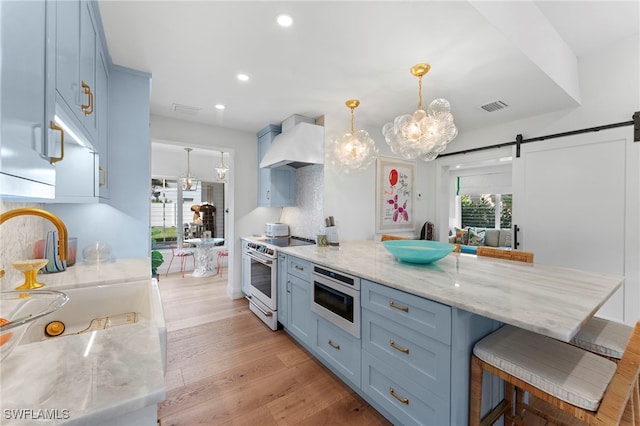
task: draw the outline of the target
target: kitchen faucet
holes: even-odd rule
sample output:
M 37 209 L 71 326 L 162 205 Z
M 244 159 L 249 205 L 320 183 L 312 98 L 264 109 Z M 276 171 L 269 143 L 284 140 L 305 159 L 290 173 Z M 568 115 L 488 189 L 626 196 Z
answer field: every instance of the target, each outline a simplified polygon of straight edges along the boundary
M 45 210 L 33 208 L 21 208 L 8 211 L 0 215 L 0 225 L 11 218 L 19 216 L 29 215 L 41 217 L 50 221 L 57 229 L 59 234 L 58 245 L 58 256 L 60 261 L 66 265 L 67 253 L 67 244 L 68 234 L 66 226 L 60 218 L 52 213 Z M 0 277 L 4 276 L 4 270 L 0 268 Z

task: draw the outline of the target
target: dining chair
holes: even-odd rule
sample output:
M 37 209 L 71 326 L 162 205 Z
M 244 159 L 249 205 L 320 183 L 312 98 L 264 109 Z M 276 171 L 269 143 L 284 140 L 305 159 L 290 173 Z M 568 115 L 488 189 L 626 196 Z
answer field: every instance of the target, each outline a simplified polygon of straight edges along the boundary
M 558 425 L 582 424 L 593 425 L 640 425 L 640 320 L 635 327 L 618 364 L 588 351 L 546 336 L 512 326 L 506 325 L 482 339 L 474 345 L 471 361 L 470 398 L 470 415 L 469 422 L 472 426 L 493 424 L 504 415 L 504 425 L 529 424 L 523 419 L 533 416 Z M 488 372 L 504 380 L 506 385 L 505 399 L 481 419 L 482 377 L 484 372 Z M 525 401 L 524 392 L 528 393 L 529 399 Z
M 175 257 L 180 257 L 180 273 L 184 279 L 184 275 L 186 263 L 186 258 L 191 257 L 193 261 L 193 266 L 195 270 L 195 256 L 193 250 L 185 249 L 178 249 L 176 243 L 171 245 L 172 256 L 167 270 L 166 275 L 167 276 L 170 270 L 173 261 Z
M 226 256 L 227 258 L 229 254 L 227 250 L 219 250 L 217 254 L 217 275 L 221 275 L 221 273 L 223 265 L 223 261 Z

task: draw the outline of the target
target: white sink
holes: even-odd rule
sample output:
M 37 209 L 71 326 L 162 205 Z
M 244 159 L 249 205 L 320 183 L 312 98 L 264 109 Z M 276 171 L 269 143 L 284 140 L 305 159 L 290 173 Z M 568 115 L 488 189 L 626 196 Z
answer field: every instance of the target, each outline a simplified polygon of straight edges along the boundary
M 155 322 L 158 328 L 164 368 L 166 372 L 166 327 L 160 295 L 156 279 L 145 280 L 79 288 L 74 288 L 63 290 L 70 300 L 65 305 L 54 313 L 46 317 L 35 321 L 23 337 L 20 344 L 25 344 L 52 339 L 62 339 L 89 329 L 93 330 L 104 327 L 104 321 L 100 320 L 109 317 L 110 323 L 107 327 L 126 327 L 128 323 L 134 322 L 150 321 Z M 45 326 L 54 321 L 58 321 L 64 324 L 64 331 L 60 336 L 50 337 L 45 332 Z

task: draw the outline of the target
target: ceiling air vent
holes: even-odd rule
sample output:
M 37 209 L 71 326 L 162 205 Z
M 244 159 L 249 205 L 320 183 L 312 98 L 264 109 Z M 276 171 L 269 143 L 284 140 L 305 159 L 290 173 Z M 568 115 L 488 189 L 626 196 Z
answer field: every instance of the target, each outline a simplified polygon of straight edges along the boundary
M 203 108 L 189 106 L 173 103 L 171 106 L 172 111 L 182 114 L 194 116 L 198 114 L 201 110 Z
M 492 112 L 506 108 L 508 105 L 505 103 L 501 101 L 495 101 L 481 106 L 481 108 L 487 111 L 488 112 Z

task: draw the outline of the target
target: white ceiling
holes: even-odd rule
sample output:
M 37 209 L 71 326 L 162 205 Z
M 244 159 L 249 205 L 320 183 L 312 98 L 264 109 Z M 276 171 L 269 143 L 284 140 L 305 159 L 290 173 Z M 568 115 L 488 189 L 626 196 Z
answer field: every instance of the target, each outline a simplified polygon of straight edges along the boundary
M 415 111 L 418 103 L 418 81 L 408 71 L 417 62 L 429 62 L 432 67 L 423 82 L 424 104 L 439 96 L 449 99 L 460 132 L 578 105 L 568 83 L 552 72 L 559 66 L 577 86 L 577 75 L 571 75 L 571 61 L 638 33 L 640 29 L 640 1 L 513 1 L 509 2 L 425 1 L 306 1 L 284 2 L 262 1 L 132 1 L 98 0 L 110 53 L 115 64 L 152 73 L 151 114 L 253 132 L 295 114 L 317 117 L 329 113 L 350 114 L 343 102 L 354 97 L 362 102 L 356 113 L 356 122 L 380 127 L 398 115 Z M 194 116 L 176 113 L 170 107 L 174 103 L 202 109 Z M 280 28 L 274 20 L 283 11 L 295 19 L 292 28 Z M 489 114 L 479 106 L 498 100 L 505 102 L 509 107 Z M 545 39 L 539 57 L 527 50 L 527 42 Z M 234 77 L 240 72 L 248 74 L 252 80 L 242 83 Z M 548 60 L 563 49 L 570 54 L 560 60 Z M 495 12 L 489 20 L 482 11 L 489 7 Z M 222 113 L 213 107 L 220 102 L 228 107 Z M 509 26 L 518 33 L 509 35 Z

